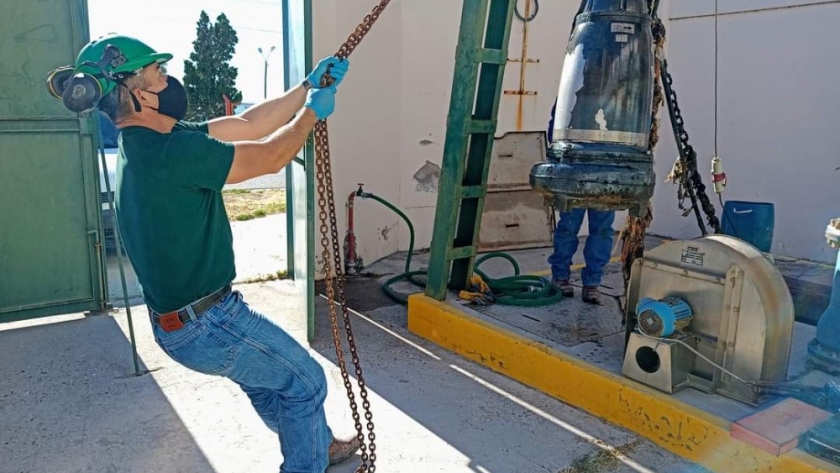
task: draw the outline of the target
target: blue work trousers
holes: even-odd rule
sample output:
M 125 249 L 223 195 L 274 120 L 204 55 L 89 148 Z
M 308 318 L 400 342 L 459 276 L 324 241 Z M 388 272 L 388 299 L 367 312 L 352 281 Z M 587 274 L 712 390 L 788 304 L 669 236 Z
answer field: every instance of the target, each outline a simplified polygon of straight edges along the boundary
M 268 427 L 278 435 L 284 460 L 279 473 L 323 473 L 328 465 L 332 433 L 326 421 L 324 403 L 327 393 L 326 377 L 323 369 L 304 347 L 279 326 L 248 306 L 238 291 L 232 291 L 215 305 L 186 323 L 180 330 L 167 333 L 158 324 L 152 323 L 155 338 L 160 347 L 174 360 L 187 368 L 209 375 L 226 377 L 239 385 L 249 398 L 256 411 Z
M 561 213 L 554 235 L 553 245 L 554 253 L 547 259 L 551 267 L 553 281 L 569 280 L 572 259 L 577 250 L 579 242 L 578 234 L 581 228 L 585 214 L 588 212 L 589 233 L 584 246 L 584 257 L 586 266 L 581 273 L 583 286 L 599 286 L 603 277 L 604 267 L 609 261 L 613 244 L 615 211 L 600 211 L 592 209 L 574 209 L 568 212 Z

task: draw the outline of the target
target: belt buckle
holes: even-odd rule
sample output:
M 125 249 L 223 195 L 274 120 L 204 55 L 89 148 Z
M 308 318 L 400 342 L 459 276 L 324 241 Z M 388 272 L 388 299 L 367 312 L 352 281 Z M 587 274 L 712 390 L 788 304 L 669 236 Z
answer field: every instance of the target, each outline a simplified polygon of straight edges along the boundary
M 179 330 L 185 326 L 183 322 L 180 320 L 177 310 L 166 314 L 164 314 L 159 317 L 159 324 L 164 331 L 168 333 Z

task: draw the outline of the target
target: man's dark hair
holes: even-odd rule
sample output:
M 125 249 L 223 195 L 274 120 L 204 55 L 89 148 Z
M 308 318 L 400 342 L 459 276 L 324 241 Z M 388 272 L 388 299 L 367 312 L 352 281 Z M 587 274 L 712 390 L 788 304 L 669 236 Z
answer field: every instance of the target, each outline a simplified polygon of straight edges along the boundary
M 99 107 L 117 126 L 122 121 L 130 116 L 134 111 L 134 102 L 132 98 L 132 91 L 136 89 L 145 89 L 150 85 L 141 74 L 136 74 L 123 80 L 121 84 L 100 100 Z

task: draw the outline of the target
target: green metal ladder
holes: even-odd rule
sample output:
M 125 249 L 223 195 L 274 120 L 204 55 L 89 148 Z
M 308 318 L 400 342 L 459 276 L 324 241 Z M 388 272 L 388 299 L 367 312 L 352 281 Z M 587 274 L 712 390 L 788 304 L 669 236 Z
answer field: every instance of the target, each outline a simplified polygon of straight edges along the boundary
M 430 299 L 445 300 L 447 289 L 459 290 L 467 287 L 473 271 L 492 151 L 505 69 L 508 59 L 508 45 L 513 13 L 517 0 L 464 0 L 447 128 L 425 293 Z

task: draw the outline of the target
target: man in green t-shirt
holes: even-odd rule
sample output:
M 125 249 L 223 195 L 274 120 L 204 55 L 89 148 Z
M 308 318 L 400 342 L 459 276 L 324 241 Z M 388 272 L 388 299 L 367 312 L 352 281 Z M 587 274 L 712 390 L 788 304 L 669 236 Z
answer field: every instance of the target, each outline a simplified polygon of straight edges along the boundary
M 302 83 L 281 96 L 256 105 L 240 115 L 223 117 L 200 123 L 183 122 L 187 107 L 187 94 L 179 81 L 165 73 L 164 65 L 173 55 L 158 52 L 133 37 L 111 35 L 92 41 L 77 55 L 76 72 L 88 74 L 101 85 L 101 99 L 96 102 L 121 130 L 117 168 L 116 211 L 125 248 L 139 281 L 149 310 L 156 342 L 169 356 L 187 368 L 210 375 L 227 377 L 242 388 L 267 426 L 279 436 L 284 459 L 280 473 L 323 473 L 327 466 L 349 458 L 359 448 L 361 439 L 335 440 L 325 418 L 323 403 L 327 394 L 326 373 L 305 348 L 274 323 L 248 306 L 239 292 L 231 289 L 235 274 L 232 234 L 221 195 L 222 186 L 281 171 L 298 154 L 317 121 L 325 119 L 334 111 L 334 95 L 348 68 L 348 62 L 332 57 L 322 60 Z M 85 89 L 78 88 L 64 102 L 84 100 Z M 336 82 L 329 87 L 320 88 L 322 77 L 327 70 Z

